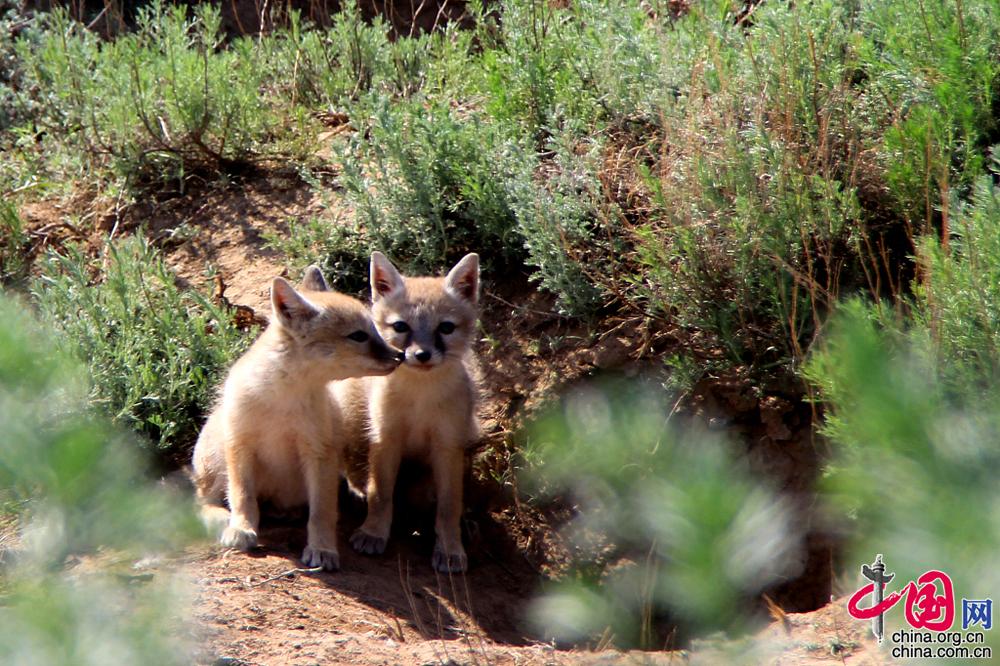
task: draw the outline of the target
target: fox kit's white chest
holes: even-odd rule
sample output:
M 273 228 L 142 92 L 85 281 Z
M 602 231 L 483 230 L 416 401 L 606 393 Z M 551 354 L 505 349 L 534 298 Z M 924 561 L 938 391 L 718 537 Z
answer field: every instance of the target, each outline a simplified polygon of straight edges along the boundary
M 270 500 L 279 506 L 288 507 L 305 504 L 308 498 L 302 470 L 307 459 L 321 460 L 326 457 L 324 450 L 335 444 L 331 441 L 334 425 L 330 405 L 323 391 L 296 391 L 286 386 L 273 387 L 268 397 L 262 396 L 253 418 L 235 426 L 242 431 L 238 435 L 239 441 L 256 441 L 253 453 L 259 496 Z
M 402 369 L 390 376 L 373 380 L 370 409 L 373 433 L 378 440 L 382 434 L 399 442 L 405 456 L 423 456 L 432 443 L 445 442 L 461 447 L 466 446 L 474 435 L 470 432 L 474 406 L 471 388 L 472 381 L 463 365 L 456 363 L 427 372 L 416 370 Z

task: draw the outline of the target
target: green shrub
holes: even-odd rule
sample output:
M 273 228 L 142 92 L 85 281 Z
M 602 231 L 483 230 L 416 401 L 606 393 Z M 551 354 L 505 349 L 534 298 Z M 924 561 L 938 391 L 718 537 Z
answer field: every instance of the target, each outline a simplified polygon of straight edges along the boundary
M 513 0 L 502 5 L 499 26 L 482 34 L 487 45 L 477 62 L 477 85 L 487 97 L 486 109 L 496 120 L 515 127 L 543 144 L 546 136 L 565 130 L 587 134 L 607 123 L 626 118 L 649 118 L 655 115 L 665 91 L 660 81 L 662 25 L 651 19 L 638 3 L 575 2 L 564 8 L 538 0 Z
M 292 12 L 286 29 L 278 30 L 264 37 L 246 43 L 256 51 L 255 58 L 266 65 L 271 74 L 274 87 L 269 91 L 277 97 L 305 104 L 310 108 L 324 108 L 328 110 L 344 110 L 370 94 L 407 94 L 419 88 L 426 57 L 426 41 L 404 39 L 394 43 L 388 37 L 388 26 L 380 16 L 369 22 L 364 21 L 356 2 L 350 0 L 334 15 L 329 29 L 316 29 L 302 23 L 297 12 Z
M 24 278 L 27 270 L 27 259 L 26 255 L 29 250 L 29 238 L 21 219 L 14 204 L 4 200 L 0 205 L 0 286 L 18 282 Z
M 40 94 L 51 101 L 44 117 L 35 120 L 47 130 L 46 141 L 49 148 L 63 152 L 66 160 L 78 160 L 76 177 L 86 169 L 108 164 L 116 175 L 137 182 L 179 178 L 190 172 L 235 172 L 262 150 L 264 140 L 275 141 L 276 118 L 261 91 L 270 71 L 253 39 L 240 38 L 223 48 L 218 9 L 206 4 L 196 6 L 191 17 L 184 6 L 165 6 L 157 2 L 140 9 L 135 32 L 104 43 L 58 9 L 52 14 L 51 25 L 37 44 L 19 43 L 18 53 Z
M 345 159 L 343 183 L 356 212 L 356 223 L 372 249 L 382 249 L 415 271 L 437 270 L 471 251 L 481 251 L 494 269 L 517 264 L 523 255 L 520 240 L 514 230 L 514 216 L 505 186 L 521 148 L 502 134 L 497 127 L 473 112 L 463 115 L 441 103 L 415 97 L 407 100 L 381 101 L 369 126 L 356 136 Z
M 0 0 L 0 132 L 5 132 L 24 123 L 35 109 L 28 108 L 29 100 L 21 93 L 24 83 L 24 73 L 23 64 L 18 57 L 14 36 L 16 34 L 22 41 L 33 42 L 38 39 L 39 31 L 37 18 L 24 16 L 15 3 L 8 0 Z
M 895 578 L 890 591 L 896 591 L 928 569 L 938 569 L 952 576 L 956 598 L 983 599 L 1000 583 L 994 562 L 1000 539 L 993 510 L 1000 500 L 994 473 L 1000 463 L 1000 412 L 997 408 L 997 374 L 982 374 L 959 359 L 940 358 L 929 331 L 919 325 L 908 331 L 899 330 L 893 315 L 856 301 L 844 306 L 828 339 L 807 368 L 829 407 L 824 432 L 833 443 L 833 452 L 823 485 L 835 526 L 850 537 L 845 559 L 853 573 L 881 552 Z M 887 632 L 906 627 L 899 606 L 887 615 Z
M 577 389 L 565 397 L 562 405 L 529 429 L 528 459 L 540 461 L 524 472 L 523 487 L 537 493 L 568 498 L 578 514 L 565 530 L 574 557 L 571 571 L 534 605 L 533 617 L 547 635 L 569 640 L 614 636 L 616 644 L 660 648 L 669 640 L 665 632 L 676 623 L 699 632 L 738 628 L 746 619 L 744 602 L 790 571 L 800 547 L 791 507 L 766 486 L 755 481 L 718 435 L 679 428 L 667 419 L 666 395 L 615 385 Z
M 841 290 L 860 287 L 864 276 L 857 244 L 867 235 L 867 217 L 858 200 L 860 157 L 850 148 L 874 133 L 874 123 L 853 85 L 858 65 L 851 9 L 832 3 L 790 5 L 766 3 L 755 10 L 753 25 L 745 34 L 726 17 L 721 21 L 694 13 L 682 20 L 667 48 L 684 60 L 691 73 L 663 114 L 661 158 L 642 174 L 652 208 L 646 222 L 637 226 L 637 259 L 643 278 L 633 296 L 659 313 L 673 313 L 682 325 L 713 334 L 733 362 L 772 365 L 800 359 Z M 700 45 L 692 45 L 692 35 L 701 35 Z
M 555 155 L 551 162 L 540 166 L 532 162 L 524 164 L 509 186 L 517 221 L 517 231 L 522 238 L 527 255 L 524 262 L 535 268 L 531 278 L 542 288 L 558 297 L 557 306 L 562 313 L 575 316 L 592 316 L 601 303 L 602 292 L 598 285 L 605 284 L 607 275 L 602 271 L 614 262 L 616 248 L 605 239 L 617 237 L 614 229 L 620 213 L 606 199 L 597 175 L 602 147 L 599 142 L 575 142 L 563 133 L 558 144 L 554 139 Z
M 0 512 L 16 511 L 20 530 L 18 555 L 0 568 L 0 661 L 10 663 L 130 664 L 147 661 L 165 664 L 190 663 L 191 654 L 182 630 L 177 581 L 163 573 L 144 585 L 130 584 L 127 573 L 66 571 L 68 554 L 92 554 L 100 549 L 127 558 L 180 547 L 199 531 L 190 503 L 149 482 L 138 450 L 128 438 L 86 412 L 86 381 L 77 364 L 56 345 L 54 332 L 31 319 L 15 301 L 0 295 L 0 430 Z
M 41 275 L 33 284 L 32 291 L 47 324 L 60 334 L 88 367 L 92 380 L 91 402 L 116 421 L 147 436 L 163 453 L 179 453 L 179 449 L 194 441 L 203 415 L 213 403 L 215 388 L 228 365 L 245 347 L 248 339 L 238 331 L 228 314 L 193 290 L 182 290 L 153 247 L 138 237 L 107 245 L 98 261 L 89 260 L 80 250 L 71 248 L 64 254 L 50 254 L 42 264 Z M 103 280 L 95 283 L 92 276 L 103 263 Z
M 953 226 L 949 251 L 933 236 L 923 238 L 919 255 L 921 269 L 912 300 L 900 304 L 851 302 L 844 305 L 822 347 L 812 356 L 806 370 L 828 408 L 823 433 L 836 445 L 823 485 L 845 532 L 851 535 L 850 560 L 858 566 L 882 552 L 901 585 L 932 567 L 952 575 L 957 595 L 980 599 L 1000 582 L 991 564 L 1000 543 L 989 509 L 1000 501 L 993 473 L 1000 461 L 1000 409 L 996 408 L 1000 397 L 1000 317 L 997 313 L 1000 277 L 1000 191 L 987 175 L 977 181 L 971 203 L 952 202 Z M 889 615 L 898 627 L 902 614 Z
M 267 233 L 266 238 L 268 246 L 282 252 L 290 261 L 296 273 L 310 265 L 318 265 L 332 288 L 345 293 L 360 294 L 367 291 L 369 286 L 369 272 L 370 252 L 364 235 L 341 220 L 322 217 L 313 217 L 303 222 L 289 221 L 287 234 Z
M 1000 25 L 996 20 L 995 4 L 987 0 L 974 0 L 956 3 L 928 2 L 917 5 L 900 0 L 865 4 L 859 19 L 870 37 L 864 45 L 863 56 L 872 94 L 890 108 L 899 109 L 897 121 L 884 134 L 882 151 L 887 183 L 902 215 L 920 232 L 930 233 L 940 211 L 946 216 L 953 190 L 965 196 L 983 170 L 988 146 L 1000 138 L 996 109 L 1000 101 L 1000 64 L 996 58 L 1000 43 Z
M 931 340 L 940 379 L 965 400 L 978 394 L 988 401 L 990 394 L 984 390 L 993 377 L 1000 375 L 1000 217 L 1000 190 L 989 176 L 983 176 L 976 182 L 970 202 L 953 201 L 950 245 L 946 250 L 934 236 L 925 237 L 921 243 L 919 257 L 923 272 L 914 286 L 916 303 L 912 312 L 915 330 L 919 330 Z

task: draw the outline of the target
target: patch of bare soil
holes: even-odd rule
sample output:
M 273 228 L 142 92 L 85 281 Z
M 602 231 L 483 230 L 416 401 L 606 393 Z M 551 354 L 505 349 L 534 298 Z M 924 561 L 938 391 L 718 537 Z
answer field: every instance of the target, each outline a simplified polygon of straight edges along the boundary
M 287 274 L 284 256 L 266 245 L 265 233 L 287 234 L 289 220 L 302 221 L 320 212 L 321 206 L 297 176 L 279 171 L 237 181 L 229 184 L 194 187 L 182 196 L 147 196 L 130 206 L 120 207 L 115 202 L 92 193 L 80 192 L 64 200 L 45 200 L 25 203 L 19 209 L 32 242 L 32 255 L 37 256 L 49 247 L 58 247 L 67 242 L 79 242 L 95 253 L 109 239 L 141 231 L 162 251 L 167 263 L 183 283 L 204 290 L 208 281 L 207 272 L 213 268 L 222 280 L 227 300 L 234 305 L 244 305 L 265 316 L 269 309 L 269 284 L 274 277 Z
M 180 567 L 198 588 L 194 614 L 202 642 L 199 663 L 236 665 L 307 664 L 586 664 L 889 664 L 872 639 L 868 623 L 849 618 L 843 598 L 811 613 L 787 614 L 776 611 L 776 619 L 756 635 L 735 641 L 720 639 L 697 641 L 687 650 L 652 652 L 577 649 L 563 650 L 533 640 L 525 618 L 526 603 L 542 583 L 532 567 L 514 557 L 497 558 L 498 534 L 470 542 L 470 572 L 450 577 L 435 573 L 429 565 L 432 542 L 429 529 L 411 524 L 397 528 L 386 554 L 376 557 L 360 555 L 345 547 L 341 549 L 342 570 L 331 574 L 303 570 L 297 558 L 304 546 L 305 531 L 303 521 L 272 521 L 261 530 L 261 547 L 249 554 L 223 550 L 212 544 L 189 549 Z M 350 506 L 340 522 L 341 544 L 361 521 L 364 513 Z
M 229 658 L 229 663 L 262 664 L 359 663 L 364 664 L 476 662 L 521 664 L 564 663 L 566 658 L 547 646 L 531 643 L 523 609 L 540 582 L 536 573 L 525 561 L 499 554 L 503 539 L 471 539 L 468 544 L 472 565 L 467 575 L 448 576 L 435 573 L 431 567 L 432 526 L 399 523 L 385 555 L 372 557 L 352 552 L 346 538 L 363 520 L 363 508 L 347 506 L 340 522 L 341 572 L 323 573 L 299 569 L 305 533 L 302 521 L 272 521 L 261 530 L 261 547 L 249 555 L 206 546 L 190 551 L 183 567 L 197 585 L 196 617 L 204 632 L 206 664 Z
M 767 627 L 752 637 L 735 641 L 695 641 L 687 655 L 691 664 L 719 664 L 738 663 L 743 664 L 804 665 L 838 663 L 862 666 L 872 666 L 894 663 L 888 656 L 887 650 L 881 650 L 872 636 L 869 623 L 852 619 L 846 609 L 846 597 L 832 601 L 819 610 L 806 613 L 783 614 Z
M 274 277 L 287 274 L 283 255 L 265 246 L 265 233 L 287 233 L 289 220 L 301 221 L 320 212 L 320 205 L 296 176 L 275 172 L 224 186 L 213 186 L 185 196 L 161 201 L 142 201 L 126 210 L 122 216 L 122 227 L 128 230 L 144 227 L 149 238 L 162 249 L 168 263 L 180 278 L 197 285 L 205 283 L 205 271 L 210 265 L 217 271 L 225 286 L 225 296 L 231 303 L 248 306 L 265 315 L 269 309 L 269 284 Z

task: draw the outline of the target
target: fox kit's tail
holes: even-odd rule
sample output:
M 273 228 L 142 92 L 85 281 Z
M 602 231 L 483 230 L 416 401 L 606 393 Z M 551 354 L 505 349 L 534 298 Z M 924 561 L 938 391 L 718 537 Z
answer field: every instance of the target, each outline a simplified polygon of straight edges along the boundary
M 215 539 L 220 538 L 230 520 L 230 513 L 228 509 L 222 505 L 206 504 L 200 505 L 200 517 L 206 529 L 211 537 Z
M 230 518 L 230 511 L 224 506 L 222 488 L 217 478 L 207 479 L 204 475 L 199 477 L 191 466 L 186 469 L 189 478 L 194 487 L 199 511 L 199 516 L 210 536 L 218 539 L 229 522 Z

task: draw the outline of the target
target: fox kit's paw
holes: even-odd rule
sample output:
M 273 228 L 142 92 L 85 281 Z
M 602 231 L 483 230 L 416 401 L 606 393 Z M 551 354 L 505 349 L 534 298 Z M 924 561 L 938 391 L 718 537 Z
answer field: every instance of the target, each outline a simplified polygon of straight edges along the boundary
M 220 540 L 223 546 L 238 549 L 242 551 L 247 551 L 255 547 L 258 541 L 257 533 L 252 530 L 229 526 L 223 532 Z
M 350 538 L 350 545 L 357 551 L 362 553 L 371 555 L 384 553 L 387 543 L 387 539 L 382 537 L 373 536 L 365 532 L 361 529 L 357 529 Z
M 432 557 L 432 565 L 435 570 L 442 573 L 461 573 L 466 571 L 468 566 L 467 557 L 463 549 L 459 547 L 458 551 L 451 553 L 445 553 L 439 543 L 435 545 Z
M 302 554 L 302 562 L 309 568 L 321 567 L 327 571 L 334 571 L 339 570 L 339 554 L 334 550 L 325 550 L 311 547 L 307 545 Z

